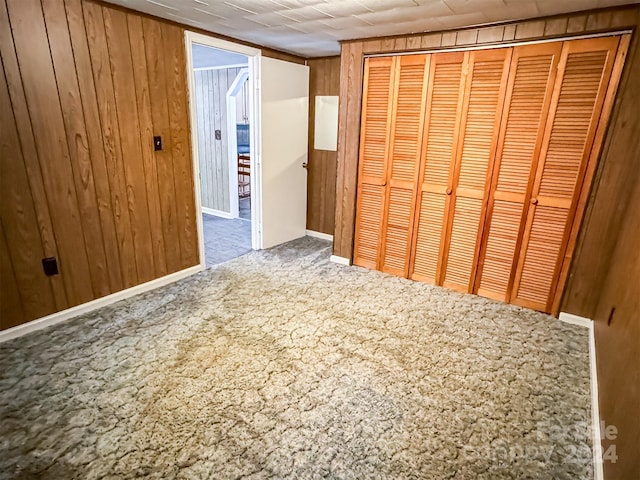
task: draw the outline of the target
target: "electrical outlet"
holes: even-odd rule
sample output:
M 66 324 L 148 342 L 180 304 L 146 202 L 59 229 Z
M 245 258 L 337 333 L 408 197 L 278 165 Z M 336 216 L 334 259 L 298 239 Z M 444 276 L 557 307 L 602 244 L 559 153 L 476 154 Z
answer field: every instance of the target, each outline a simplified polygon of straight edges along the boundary
M 48 257 L 42 259 L 43 268 L 45 275 L 49 276 L 53 276 L 59 273 L 56 257 Z

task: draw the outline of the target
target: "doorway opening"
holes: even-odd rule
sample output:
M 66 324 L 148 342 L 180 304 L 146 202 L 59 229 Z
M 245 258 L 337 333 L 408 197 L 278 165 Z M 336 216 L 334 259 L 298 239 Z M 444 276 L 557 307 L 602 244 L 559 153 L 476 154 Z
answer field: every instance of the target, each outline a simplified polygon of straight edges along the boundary
M 194 177 L 199 217 L 200 261 L 207 267 L 222 263 L 245 254 L 255 248 L 259 248 L 259 197 L 257 177 L 260 173 L 256 170 L 255 133 L 258 126 L 255 120 L 254 71 L 260 51 L 194 33 L 186 32 L 186 44 L 188 61 L 192 131 L 192 147 L 194 158 Z

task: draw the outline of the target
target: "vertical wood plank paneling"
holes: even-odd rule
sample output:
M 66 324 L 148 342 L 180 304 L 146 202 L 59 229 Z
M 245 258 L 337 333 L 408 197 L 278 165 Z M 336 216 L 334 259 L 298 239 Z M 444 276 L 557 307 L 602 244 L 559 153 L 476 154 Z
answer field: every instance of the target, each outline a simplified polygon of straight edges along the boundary
M 140 137 L 149 220 L 149 224 L 156 277 L 167 275 L 167 267 L 160 205 L 156 162 L 154 157 L 153 136 L 153 125 L 151 112 L 150 95 L 145 50 L 145 44 L 141 16 L 127 14 L 127 23 L 135 88 L 136 100 L 140 129 Z
M 242 68 L 219 68 L 221 69 L 200 70 L 195 72 L 194 80 L 195 86 L 198 139 L 198 146 L 201 189 L 201 195 L 204 207 L 224 212 L 230 213 L 230 194 L 235 194 L 235 190 L 230 191 L 229 182 L 229 175 L 230 163 L 236 160 L 229 157 L 227 121 L 227 108 L 226 93 Z M 244 100 L 242 91 L 238 96 L 237 113 L 242 120 L 242 113 Z M 221 137 L 219 141 L 215 138 L 215 130 L 221 130 Z
M 123 11 L 103 7 L 103 16 L 110 61 L 119 131 L 129 212 L 130 217 L 138 278 L 138 282 L 142 283 L 155 278 L 155 270 L 149 218 L 149 212 L 142 155 L 141 140 L 153 141 L 150 139 L 141 139 L 140 125 L 138 116 L 136 95 L 126 15 Z
M 34 0 L 18 1 L 7 2 L 15 47 L 22 78 L 39 158 L 60 256 L 60 270 L 65 273 L 62 277 L 66 287 L 67 296 L 70 306 L 86 302 L 94 298 L 90 272 L 72 170 L 51 56 L 40 2 Z
M 2 280 L 0 283 L 0 330 L 12 327 L 26 321 L 23 309 L 23 303 L 17 283 L 15 273 L 9 252 L 7 242 L 5 238 L 4 229 L 0 221 L 0 277 Z
M 146 17 L 142 19 L 151 98 L 155 99 L 151 104 L 151 109 L 154 135 L 160 135 L 163 140 L 163 150 L 153 152 L 157 168 L 163 231 L 164 236 L 167 267 L 169 273 L 180 270 L 182 264 L 180 255 L 181 241 L 178 231 L 177 208 L 175 201 L 174 170 L 173 166 L 171 129 L 169 119 L 168 97 L 170 93 L 165 76 L 164 61 L 163 29 L 160 23 Z
M 189 136 L 189 118 L 187 96 L 186 73 L 186 63 L 182 29 L 166 23 L 163 27 L 163 35 L 164 55 L 166 55 L 165 69 L 168 91 L 173 92 L 169 97 L 169 115 L 171 138 L 171 147 L 173 159 L 175 180 L 178 232 L 181 238 L 180 243 L 181 264 L 182 269 L 199 263 L 195 214 L 195 205 L 190 143 Z
M 90 260 L 89 265 L 94 295 L 103 296 L 111 293 L 106 255 L 104 245 L 102 226 L 98 209 L 93 171 L 81 99 L 64 3 L 57 0 L 43 0 L 42 4 L 51 53 L 62 111 L 68 146 L 78 200 L 81 222 L 87 254 Z
M 308 63 L 310 70 L 309 103 L 309 161 L 307 191 L 307 229 L 333 235 L 334 231 L 336 162 L 338 152 L 319 150 L 314 149 L 315 97 L 321 95 L 338 96 L 340 88 L 340 57 L 330 57 L 322 59 L 311 59 Z
M 123 286 L 127 288 L 138 284 L 138 277 L 132 229 L 128 204 L 127 189 L 122 156 L 121 143 L 114 93 L 109 54 L 102 12 L 102 8 L 97 4 L 85 1 L 82 5 L 93 74 L 103 139 L 103 147 L 106 163 L 111 195 L 111 201 L 117 234 Z
M 14 116 L 16 126 L 35 210 L 37 222 L 37 227 L 40 232 L 44 257 L 59 257 L 44 184 L 39 162 L 25 95 L 15 52 L 9 20 L 5 2 L 0 2 L 0 52 Z M 60 275 L 50 278 L 57 309 L 63 309 L 68 307 L 65 285 Z
M 65 0 L 66 13 L 73 53 L 86 130 L 95 186 L 97 206 L 100 218 L 103 241 L 108 271 L 110 292 L 116 292 L 123 288 L 122 273 L 118 239 L 112 205 L 112 198 L 103 142 L 102 129 L 100 119 L 95 86 L 92 73 L 92 67 L 84 21 L 81 0 Z
M 0 191 L 2 199 L 0 203 L 0 215 L 4 238 L 7 244 L 6 251 L 7 260 L 4 260 L 2 284 L 6 281 L 4 277 L 12 265 L 13 274 L 7 278 L 7 294 L 11 293 L 11 285 L 17 285 L 23 305 L 25 320 L 31 320 L 47 314 L 55 308 L 55 301 L 49 279 L 40 273 L 43 251 L 33 202 L 10 104 L 9 95 L 4 75 L 0 75 Z M 10 309 L 16 314 L 2 321 L 2 325 L 6 323 L 10 326 L 19 322 L 23 316 L 15 307 Z M 12 304 L 9 300 L 7 308 Z
M 355 208 L 360 122 L 360 111 L 362 91 L 362 81 L 363 63 L 362 48 L 359 43 L 345 44 L 348 48 L 341 57 L 341 79 L 339 117 L 339 124 L 344 126 L 339 130 L 337 182 L 336 187 L 336 225 L 334 243 L 334 253 L 339 256 L 351 258 L 352 254 L 355 219 Z M 348 124 L 348 128 L 343 127 Z

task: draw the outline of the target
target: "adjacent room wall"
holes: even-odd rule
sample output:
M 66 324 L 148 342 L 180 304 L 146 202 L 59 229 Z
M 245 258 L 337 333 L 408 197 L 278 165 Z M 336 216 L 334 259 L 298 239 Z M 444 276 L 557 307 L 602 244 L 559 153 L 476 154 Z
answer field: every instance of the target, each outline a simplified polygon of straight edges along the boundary
M 314 149 L 315 108 L 316 96 L 339 96 L 340 84 L 340 56 L 307 60 L 310 71 L 309 102 L 309 161 L 307 191 L 307 229 L 333 235 L 335 214 L 335 191 L 337 152 Z
M 231 213 L 230 200 L 229 173 L 230 163 L 228 147 L 227 108 L 226 93 L 242 68 L 217 68 L 211 69 L 196 70 L 194 74 L 198 131 L 198 157 L 200 168 L 202 207 L 227 213 Z M 248 82 L 246 82 L 243 90 L 238 96 L 236 117 L 241 117 L 243 111 L 248 111 L 248 105 L 244 104 Z M 221 134 L 219 141 L 215 136 L 215 130 L 220 130 Z
M 0 78 L 0 184 L 2 200 L 0 207 L 0 329 L 5 329 L 143 283 L 199 263 L 187 97 L 184 28 L 178 24 L 106 4 L 85 0 L 10 0 L 0 3 L 0 53 L 4 70 Z M 41 260 L 46 257 L 56 257 L 60 274 L 45 277 Z M 263 55 L 303 63 L 301 58 L 264 48 Z M 153 151 L 154 135 L 162 136 L 163 150 Z

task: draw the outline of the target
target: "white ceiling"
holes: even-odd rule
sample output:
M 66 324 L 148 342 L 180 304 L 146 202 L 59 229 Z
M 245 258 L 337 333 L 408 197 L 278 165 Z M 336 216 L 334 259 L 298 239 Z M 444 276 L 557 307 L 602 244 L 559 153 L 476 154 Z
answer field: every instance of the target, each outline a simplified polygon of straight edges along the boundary
M 307 57 L 339 54 L 339 40 L 434 31 L 505 21 L 524 19 L 603 7 L 636 3 L 640 0 L 106 0 L 111 3 L 239 39 Z

